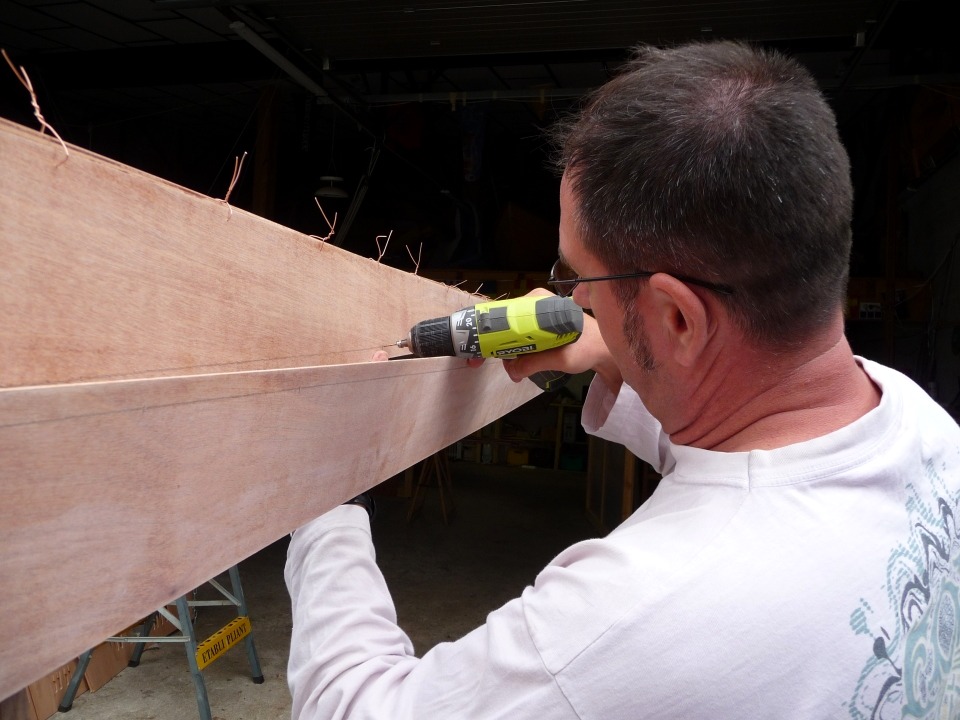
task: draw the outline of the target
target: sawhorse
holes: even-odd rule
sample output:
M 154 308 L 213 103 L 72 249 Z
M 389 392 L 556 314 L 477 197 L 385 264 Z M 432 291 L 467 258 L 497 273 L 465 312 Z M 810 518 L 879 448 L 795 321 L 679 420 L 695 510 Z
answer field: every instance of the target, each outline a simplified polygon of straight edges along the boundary
M 413 494 L 407 516 L 408 524 L 419 513 L 422 508 L 428 488 L 436 486 L 438 490 L 444 525 L 448 523 L 455 510 L 453 499 L 449 461 L 446 449 L 434 453 L 423 461 L 418 481 Z
M 176 617 L 164 607 L 160 609 L 145 620 L 137 635 L 109 637 L 107 642 L 135 643 L 136 647 L 127 667 L 137 667 L 146 643 L 184 643 L 189 668 L 194 682 L 199 712 L 200 720 L 212 720 L 210 707 L 205 684 L 201 671 L 242 639 L 245 644 L 253 682 L 259 684 L 264 682 L 253 638 L 249 616 L 240 580 L 238 566 L 233 566 L 228 570 L 231 586 L 231 592 L 213 578 L 207 582 L 225 598 L 212 600 L 190 600 L 186 595 L 179 597 L 175 601 L 177 612 Z M 205 640 L 198 643 L 190 612 L 191 607 L 234 605 L 239 615 Z M 60 712 L 66 712 L 70 710 L 78 688 L 90 661 L 92 650 L 88 650 L 81 655 L 59 708 Z M 150 637 L 149 633 L 157 613 L 166 618 L 179 632 L 166 636 Z

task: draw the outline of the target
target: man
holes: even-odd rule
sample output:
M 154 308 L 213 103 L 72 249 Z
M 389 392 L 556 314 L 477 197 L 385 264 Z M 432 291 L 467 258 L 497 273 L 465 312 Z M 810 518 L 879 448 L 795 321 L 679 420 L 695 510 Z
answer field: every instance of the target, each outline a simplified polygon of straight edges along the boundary
M 339 508 L 294 533 L 286 573 L 295 613 L 289 675 L 296 718 L 625 718 L 960 718 L 960 429 L 948 415 L 902 374 L 853 356 L 843 332 L 852 197 L 847 160 L 830 111 L 809 75 L 790 60 L 733 43 L 642 50 L 625 72 L 598 91 L 576 120 L 561 130 L 560 257 L 551 284 L 593 312 L 579 343 L 506 363 L 514 380 L 544 369 L 597 372 L 583 411 L 588 431 L 624 444 L 665 476 L 651 499 L 606 538 L 582 542 L 561 553 L 520 597 L 491 614 L 484 627 L 415 659 L 375 564 L 366 516 L 359 507 Z

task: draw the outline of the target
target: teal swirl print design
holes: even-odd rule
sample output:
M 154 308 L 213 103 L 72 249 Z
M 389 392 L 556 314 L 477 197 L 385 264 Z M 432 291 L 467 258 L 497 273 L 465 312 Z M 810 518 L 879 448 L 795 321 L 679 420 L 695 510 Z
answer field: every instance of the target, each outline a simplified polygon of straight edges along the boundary
M 911 528 L 910 540 L 891 550 L 887 567 L 886 594 L 887 608 L 874 609 L 864 598 L 851 614 L 850 623 L 853 632 L 873 638 L 871 655 L 865 665 L 848 708 L 850 718 L 857 720 L 889 720 L 905 718 L 929 720 L 957 720 L 960 716 L 960 613 L 960 495 L 947 493 L 942 477 L 928 461 L 923 472 L 927 492 L 921 495 L 915 485 L 908 484 L 905 505 Z

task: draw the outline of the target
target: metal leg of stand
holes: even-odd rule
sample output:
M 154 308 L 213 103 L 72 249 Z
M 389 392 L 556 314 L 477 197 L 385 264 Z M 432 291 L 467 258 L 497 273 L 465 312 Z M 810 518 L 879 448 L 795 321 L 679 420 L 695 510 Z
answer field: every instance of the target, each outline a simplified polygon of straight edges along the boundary
M 213 720 L 205 683 L 197 656 L 198 644 L 195 627 L 192 621 L 190 607 L 200 605 L 234 605 L 240 616 L 202 643 L 200 647 L 208 647 L 212 642 L 216 651 L 206 650 L 213 653 L 212 657 L 205 655 L 203 661 L 205 666 L 239 641 L 239 635 L 223 644 L 223 633 L 238 632 L 247 631 L 244 640 L 253 682 L 259 684 L 265 682 L 250 627 L 249 614 L 240 579 L 238 566 L 233 566 L 228 571 L 233 592 L 228 591 L 214 579 L 207 581 L 226 598 L 221 600 L 199 600 L 189 601 L 185 595 L 176 599 L 177 618 L 173 618 L 163 607 L 145 620 L 136 636 L 111 637 L 107 639 L 114 642 L 137 643 L 128 666 L 134 667 L 138 665 L 156 616 L 161 613 L 180 627 L 180 634 L 162 638 L 152 638 L 158 642 L 178 642 L 184 645 L 188 664 L 195 689 L 200 720 Z M 93 650 L 89 650 L 81 655 L 59 708 L 62 713 L 69 710 L 91 659 Z
M 190 612 L 186 596 L 182 596 L 176 599 L 177 610 L 186 640 L 184 644 L 188 663 L 195 688 L 199 713 L 201 720 L 212 720 L 210 707 L 204 679 L 197 663 L 196 656 L 197 645 L 195 631 L 190 618 Z
M 249 662 L 251 669 L 251 675 L 254 683 L 259 684 L 264 683 L 264 677 L 260 665 L 254 642 L 252 630 L 246 637 L 244 641 Z M 232 590 L 234 595 L 239 602 L 238 613 L 241 616 L 249 617 L 247 606 L 243 592 L 239 574 L 238 566 L 234 565 L 229 570 L 229 574 Z
M 131 658 L 128 662 L 128 667 L 136 667 L 139 665 L 146 642 L 136 642 Z M 158 613 L 151 613 L 145 620 L 139 632 L 138 637 L 143 638 L 147 638 L 153 625 L 154 620 Z
M 71 677 L 64 695 L 58 708 L 58 712 L 66 712 L 70 710 L 80 684 L 85 673 L 92 655 L 92 650 L 88 650 L 79 656 L 78 663 Z

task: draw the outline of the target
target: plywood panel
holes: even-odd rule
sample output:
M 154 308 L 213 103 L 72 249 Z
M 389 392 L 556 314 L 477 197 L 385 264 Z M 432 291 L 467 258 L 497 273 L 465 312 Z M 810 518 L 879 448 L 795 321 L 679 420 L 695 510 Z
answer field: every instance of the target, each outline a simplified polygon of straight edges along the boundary
M 0 120 L 0 512 L 0 699 L 9 695 L 312 518 L 501 416 L 539 392 L 532 383 L 512 384 L 496 362 L 475 370 L 452 358 L 367 363 L 374 349 L 404 335 L 414 321 L 452 312 L 474 300 L 465 293 L 357 256 L 75 147 L 67 160 L 58 142 Z
M 223 203 L 72 146 L 68 160 L 56 140 L 0 119 L 0 345 L 0 387 L 345 363 L 368 360 L 374 348 L 403 337 L 414 321 L 449 313 L 475 301 L 467 293 L 347 252 Z
M 5 696 L 282 536 L 306 521 L 470 433 L 538 392 L 532 382 L 514 386 L 496 362 L 472 370 L 462 360 L 442 358 L 0 390 L 0 479 L 4 493 L 0 521 L 0 696 Z

